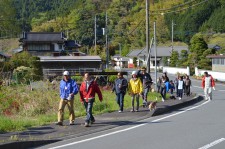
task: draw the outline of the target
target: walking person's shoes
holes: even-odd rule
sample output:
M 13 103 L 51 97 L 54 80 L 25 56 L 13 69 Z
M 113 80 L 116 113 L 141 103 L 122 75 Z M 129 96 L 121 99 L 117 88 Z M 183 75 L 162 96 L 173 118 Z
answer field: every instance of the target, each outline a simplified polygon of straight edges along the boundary
M 120 110 L 117 112 L 121 113 L 124 112 Z
M 95 122 L 95 119 L 94 119 L 89 122 L 92 124 Z
M 135 112 L 139 112 L 139 110 L 135 110 Z
M 183 98 L 179 97 L 179 101 L 180 100 Z
M 164 98 L 162 98 L 162 102 L 165 102 Z
M 69 126 L 70 125 L 75 125 L 75 123 L 74 122 L 70 122 Z
M 57 122 L 54 124 L 61 126 L 63 126 L 63 123 L 61 122 Z
M 84 126 L 87 127 L 91 126 L 88 124 L 90 123 L 85 122 Z
M 134 112 L 133 108 L 130 112 Z

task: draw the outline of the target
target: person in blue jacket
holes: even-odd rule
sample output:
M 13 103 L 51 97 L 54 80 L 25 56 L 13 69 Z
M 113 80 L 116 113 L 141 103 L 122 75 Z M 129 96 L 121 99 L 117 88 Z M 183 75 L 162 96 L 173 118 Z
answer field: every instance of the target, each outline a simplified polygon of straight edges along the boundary
M 74 125 L 75 118 L 74 107 L 74 95 L 75 95 L 79 92 L 78 87 L 76 83 L 73 79 L 71 79 L 68 71 L 64 71 L 63 75 L 63 79 L 60 82 L 60 100 L 58 112 L 58 122 L 55 124 L 61 126 L 63 125 L 64 115 L 64 111 L 66 104 L 67 106 L 69 111 L 69 115 L 70 125 Z

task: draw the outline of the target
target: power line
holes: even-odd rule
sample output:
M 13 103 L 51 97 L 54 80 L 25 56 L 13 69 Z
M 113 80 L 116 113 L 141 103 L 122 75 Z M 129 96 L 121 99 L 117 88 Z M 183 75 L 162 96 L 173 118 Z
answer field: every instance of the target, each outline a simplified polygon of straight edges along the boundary
M 153 15 L 162 15 L 172 13 L 179 12 L 187 9 L 192 8 L 199 5 L 209 1 L 210 0 L 204 0 L 200 2 L 187 7 L 182 9 L 172 11 L 164 12 L 157 13 L 153 13 Z

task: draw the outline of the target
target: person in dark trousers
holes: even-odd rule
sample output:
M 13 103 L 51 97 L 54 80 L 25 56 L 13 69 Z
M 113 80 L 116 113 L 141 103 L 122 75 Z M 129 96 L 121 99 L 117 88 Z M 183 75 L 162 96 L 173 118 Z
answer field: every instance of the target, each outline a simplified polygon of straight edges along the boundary
M 116 94 L 116 99 L 118 104 L 120 108 L 118 112 L 120 113 L 123 112 L 124 100 L 124 96 L 125 96 L 128 84 L 127 80 L 124 78 L 122 73 L 120 71 L 117 75 L 118 78 L 115 81 L 113 85 L 112 92 L 115 92 Z
M 84 81 L 81 83 L 80 90 L 80 100 L 84 106 L 86 110 L 86 118 L 84 126 L 87 127 L 88 127 L 95 122 L 95 119 L 92 113 L 92 110 L 95 99 L 95 95 L 97 92 L 100 101 L 102 102 L 103 98 L 102 99 L 102 94 L 97 83 L 90 77 L 89 73 L 85 73 L 84 77 Z
M 140 77 L 143 87 L 143 91 L 142 95 L 143 103 L 143 107 L 146 107 L 147 105 L 147 98 L 149 91 L 151 87 L 152 81 L 152 79 L 149 73 L 146 72 L 146 67 L 142 67 L 141 69 L 141 73 L 142 72 L 140 76 L 142 77 Z
M 61 100 L 60 100 L 58 112 L 58 122 L 55 124 L 61 126 L 63 125 L 64 115 L 64 111 L 66 104 L 68 108 L 69 109 L 70 121 L 70 125 L 74 125 L 75 118 L 74 107 L 74 95 L 75 95 L 79 92 L 78 87 L 76 83 L 73 79 L 70 78 L 70 75 L 68 71 L 64 71 L 63 74 L 63 78 L 60 82 L 60 96 Z
M 162 102 L 164 102 L 166 98 L 166 80 L 165 76 L 162 76 L 161 89 L 160 93 L 162 97 Z
M 157 92 L 160 93 L 161 83 L 162 81 L 160 77 L 157 79 Z
M 178 80 L 179 76 L 179 75 L 175 78 L 174 82 L 176 94 L 176 97 L 178 97 L 178 84 L 179 78 Z
M 190 93 L 191 81 L 189 77 L 190 76 L 186 76 L 186 80 L 184 81 L 185 85 L 185 89 L 187 97 L 188 96 L 190 96 Z
M 178 85 L 178 94 L 179 100 L 181 100 L 183 96 L 183 92 L 185 85 L 183 80 L 183 76 L 179 76 Z

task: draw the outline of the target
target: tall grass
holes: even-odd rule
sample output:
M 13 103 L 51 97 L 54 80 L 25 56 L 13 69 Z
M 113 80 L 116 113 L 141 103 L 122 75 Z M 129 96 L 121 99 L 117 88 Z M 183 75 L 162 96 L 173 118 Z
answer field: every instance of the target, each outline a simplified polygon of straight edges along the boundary
M 0 132 L 19 131 L 26 129 L 30 127 L 43 125 L 51 123 L 56 121 L 57 119 L 58 105 L 60 100 L 59 95 L 59 81 L 55 85 L 45 82 L 44 81 L 44 85 L 40 88 L 35 89 L 31 91 L 29 85 L 20 85 L 1 87 L 0 92 Z M 94 114 L 99 114 L 107 112 L 111 112 L 115 111 L 119 109 L 119 107 L 115 100 L 116 96 L 115 94 L 108 90 L 102 90 L 103 98 L 102 102 L 99 101 L 97 96 L 94 104 L 93 111 Z M 84 116 L 86 113 L 84 107 L 81 103 L 79 97 L 78 93 L 75 97 L 74 105 L 75 113 L 76 117 Z M 124 104 L 124 108 L 127 109 L 131 108 L 131 98 L 129 95 L 125 95 Z M 156 96 L 159 100 L 159 93 L 150 93 L 148 99 L 155 100 Z M 68 119 L 68 111 L 69 110 L 65 109 L 65 119 Z

